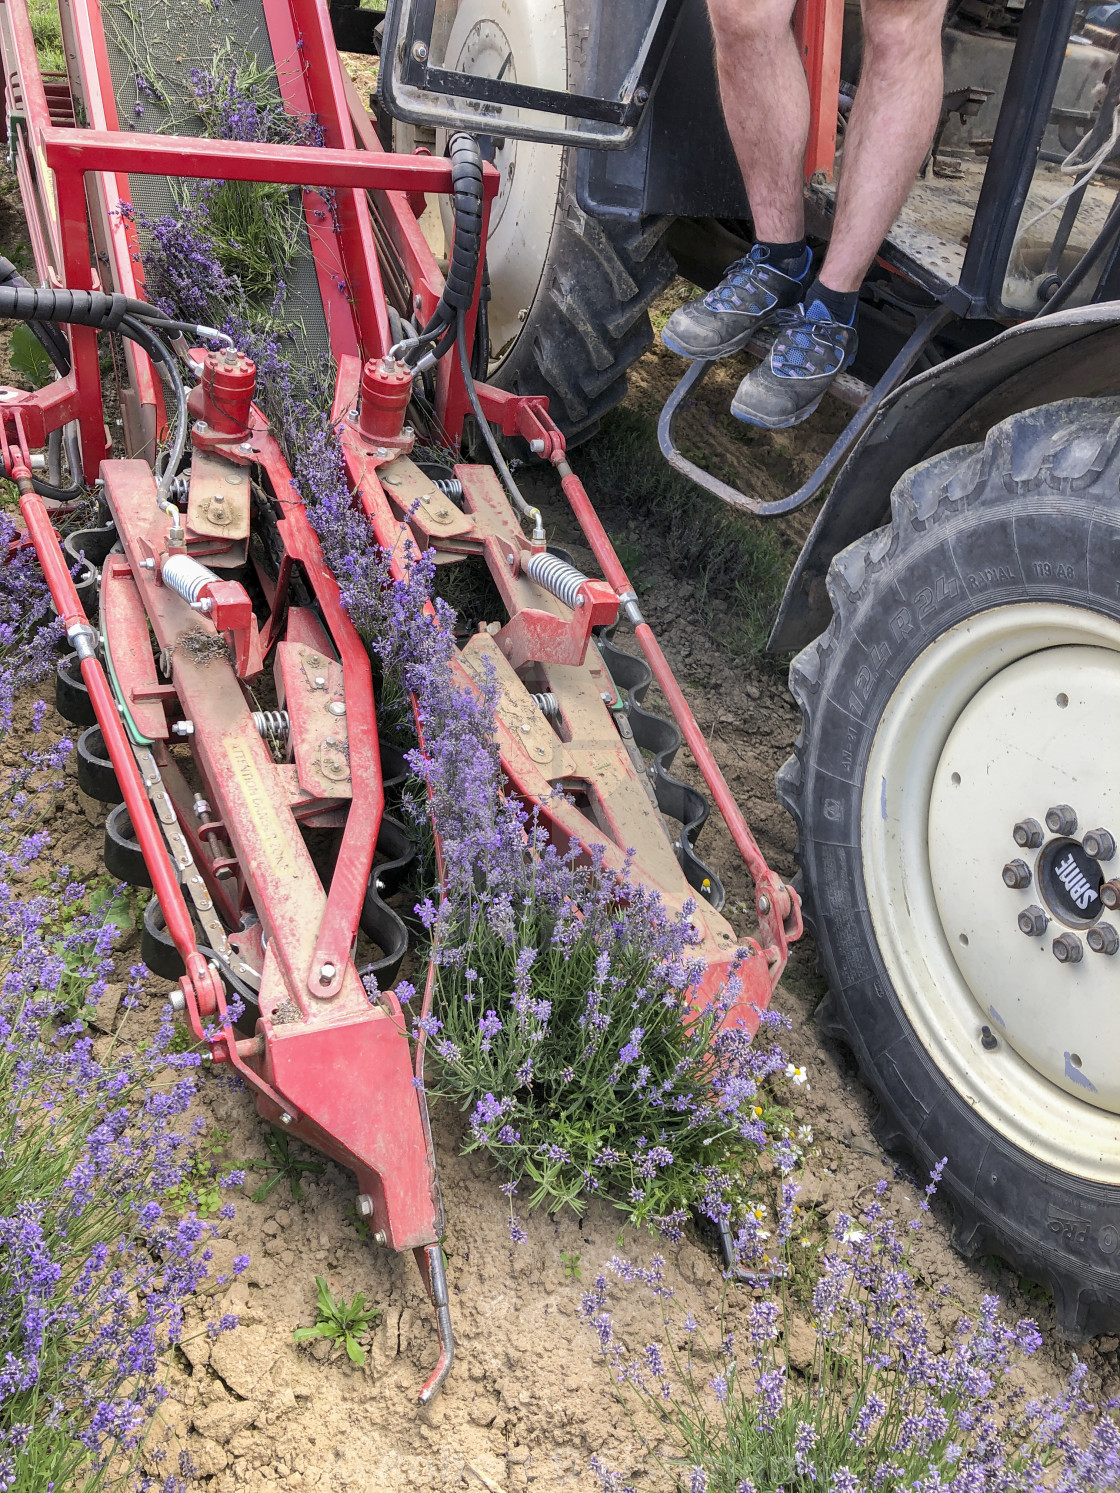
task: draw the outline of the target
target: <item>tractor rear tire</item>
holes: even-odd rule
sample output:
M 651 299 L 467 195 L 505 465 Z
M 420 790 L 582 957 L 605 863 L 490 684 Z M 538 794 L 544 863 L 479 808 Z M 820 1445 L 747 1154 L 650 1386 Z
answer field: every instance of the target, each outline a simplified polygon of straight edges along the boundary
M 551 413 L 572 446 L 595 435 L 602 417 L 625 398 L 628 371 L 653 342 L 649 308 L 673 280 L 677 268 L 663 241 L 672 219 L 661 217 L 629 222 L 595 218 L 580 209 L 575 196 L 576 151 L 566 150 L 555 216 L 537 292 L 528 308 L 520 334 L 491 368 L 490 382 L 517 395 L 547 395 Z
M 1106 840 L 1092 842 L 1096 860 L 1078 842 L 1085 833 L 1111 824 L 1120 842 L 1120 783 L 1112 759 L 1120 712 L 1120 398 L 1068 400 L 1016 415 L 993 428 L 984 443 L 943 452 L 914 468 L 893 488 L 890 523 L 838 555 L 827 580 L 835 616 L 825 634 L 794 660 L 789 680 L 804 719 L 794 754 L 778 774 L 778 797 L 796 821 L 805 906 L 830 986 L 820 1023 L 850 1046 L 881 1105 L 880 1138 L 929 1169 L 948 1158 L 941 1187 L 954 1204 L 956 1245 L 969 1257 L 994 1253 L 1053 1291 L 1059 1327 L 1076 1340 L 1120 1327 L 1120 1038 L 1115 929 L 1096 892 L 1120 867 Z M 1079 823 L 1059 823 L 1068 805 Z
M 625 397 L 627 371 L 653 341 L 648 309 L 677 273 L 664 239 L 672 218 L 596 218 L 579 206 L 576 191 L 577 149 L 504 137 L 489 137 L 488 153 L 503 180 L 491 209 L 487 251 L 491 353 L 487 381 L 514 394 L 548 396 L 551 414 L 572 446 L 594 435 L 603 416 Z M 571 83 L 573 38 L 586 37 L 586 5 L 575 0 L 439 0 L 450 28 L 443 65 L 452 70 L 495 76 L 499 69 L 510 81 L 563 91 Z M 394 129 L 394 149 L 407 154 L 420 143 L 441 155 L 446 149 L 445 131 L 423 134 L 399 122 Z M 443 199 L 442 218 L 427 213 L 420 222 L 437 257 L 447 253 L 451 227 L 450 205 Z

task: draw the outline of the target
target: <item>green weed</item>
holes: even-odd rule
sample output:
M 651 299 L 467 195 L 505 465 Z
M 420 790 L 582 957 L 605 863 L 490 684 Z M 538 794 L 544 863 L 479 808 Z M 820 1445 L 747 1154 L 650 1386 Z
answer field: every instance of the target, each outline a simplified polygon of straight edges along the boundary
M 316 1275 L 318 1319 L 314 1326 L 294 1329 L 293 1337 L 296 1344 L 319 1338 L 326 1339 L 343 1346 L 350 1361 L 359 1366 L 365 1365 L 366 1355 L 359 1339 L 378 1318 L 381 1314 L 378 1308 L 366 1306 L 364 1296 L 359 1291 L 348 1304 L 343 1297 L 335 1298 L 325 1280 Z
M 221 1161 L 230 1139 L 229 1133 L 218 1128 L 199 1138 L 194 1153 L 181 1182 L 167 1194 L 168 1209 L 184 1214 L 194 1211 L 201 1219 L 215 1216 L 222 1205 L 222 1190 L 223 1184 Z
M 45 72 L 65 72 L 65 67 L 59 13 L 56 0 L 29 0 L 28 9 L 33 39 L 41 69 Z
M 277 1127 L 271 1127 L 264 1140 L 269 1154 L 269 1161 L 251 1164 L 253 1170 L 263 1170 L 271 1165 L 274 1169 L 271 1175 L 252 1194 L 253 1202 L 263 1202 L 280 1182 L 287 1181 L 293 1200 L 300 1200 L 303 1196 L 300 1180 L 302 1174 L 322 1175 L 324 1167 L 319 1161 L 294 1154 L 292 1137 Z
M 581 1264 L 581 1254 L 577 1252 L 561 1252 L 560 1257 L 564 1274 L 567 1279 L 582 1280 Z

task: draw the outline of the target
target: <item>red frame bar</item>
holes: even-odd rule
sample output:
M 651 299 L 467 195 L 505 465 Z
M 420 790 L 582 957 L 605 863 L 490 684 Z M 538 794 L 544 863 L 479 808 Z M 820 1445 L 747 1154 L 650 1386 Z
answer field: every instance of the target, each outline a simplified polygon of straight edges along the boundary
M 831 177 L 834 170 L 844 8 L 844 0 L 799 0 L 794 17 L 795 37 L 808 78 L 810 101 L 810 123 L 804 169 L 806 182 L 819 172 Z

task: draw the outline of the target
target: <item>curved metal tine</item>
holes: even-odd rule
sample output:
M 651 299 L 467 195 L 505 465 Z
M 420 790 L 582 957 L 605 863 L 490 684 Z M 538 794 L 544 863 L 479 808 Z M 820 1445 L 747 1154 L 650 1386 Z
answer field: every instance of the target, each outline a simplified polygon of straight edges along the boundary
M 707 473 L 683 455 L 673 441 L 672 426 L 685 400 L 701 382 L 711 367 L 711 362 L 694 361 L 663 407 L 658 424 L 658 439 L 662 453 L 674 468 L 717 498 L 738 510 L 762 517 L 776 516 L 793 512 L 821 495 L 877 413 L 884 400 L 909 374 L 914 364 L 935 333 L 956 314 L 948 307 L 938 303 L 920 322 L 871 391 L 864 403 L 846 424 L 827 454 L 805 484 L 785 498 L 767 502 L 750 497 Z

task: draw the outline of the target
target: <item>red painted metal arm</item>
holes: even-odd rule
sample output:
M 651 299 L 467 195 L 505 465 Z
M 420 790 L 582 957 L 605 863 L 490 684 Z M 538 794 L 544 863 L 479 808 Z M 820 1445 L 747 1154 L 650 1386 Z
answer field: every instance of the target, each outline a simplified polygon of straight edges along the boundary
M 169 932 L 186 967 L 189 983 L 193 986 L 191 1015 L 196 1037 L 203 1036 L 199 1016 L 212 1014 L 218 1007 L 219 993 L 209 968 L 197 947 L 193 925 L 111 691 L 91 643 L 93 632 L 80 602 L 42 500 L 31 491 L 20 497 L 20 507 L 57 609 L 71 641 L 78 645 L 81 672 L 100 727 Z M 86 648 L 80 646 L 80 635 L 85 634 Z
M 352 187 L 387 190 L 451 192 L 451 161 L 433 157 L 379 155 L 364 150 L 338 150 L 132 133 L 127 135 L 111 131 L 60 129 L 50 127 L 40 132 L 48 164 L 57 172 L 117 171 L 170 177 L 213 178 L 338 188 Z M 487 163 L 484 167 L 484 197 L 489 200 L 497 194 L 499 173 Z
M 810 101 L 810 123 L 804 169 L 807 182 L 818 172 L 832 177 L 835 157 L 844 10 L 844 0 L 799 0 L 794 19 L 795 38 L 808 77 Z

